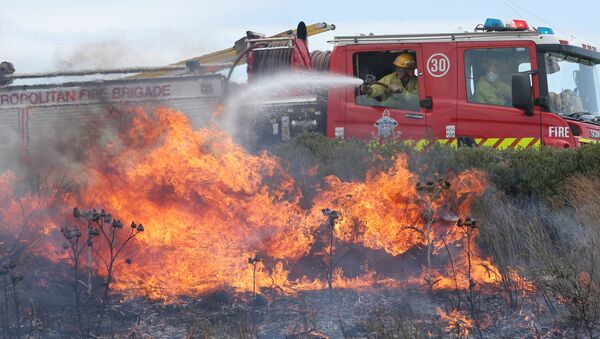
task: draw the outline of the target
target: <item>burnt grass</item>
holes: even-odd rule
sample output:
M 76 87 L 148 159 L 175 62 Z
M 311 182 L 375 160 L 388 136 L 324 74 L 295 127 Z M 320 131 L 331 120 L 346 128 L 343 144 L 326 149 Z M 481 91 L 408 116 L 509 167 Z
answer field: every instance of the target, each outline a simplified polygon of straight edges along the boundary
M 141 298 L 115 304 L 107 316 L 109 325 L 103 325 L 101 337 L 154 338 L 423 338 L 474 337 L 497 338 L 530 337 L 586 337 L 586 331 L 573 328 L 568 318 L 555 317 L 543 299 L 535 295 L 524 296 L 517 308 L 507 308 L 502 296 L 482 292 L 478 300 L 482 329 L 479 335 L 472 326 L 459 320 L 449 321 L 440 318 L 439 311 L 450 313 L 456 306 L 457 298 L 453 291 L 432 292 L 422 287 L 393 288 L 375 287 L 367 291 L 340 289 L 313 291 L 303 291 L 288 296 L 266 289 L 253 303 L 251 294 L 236 294 L 228 290 L 216 291 L 203 297 L 181 298 L 175 305 Z M 54 310 L 41 318 L 44 326 L 39 332 L 40 337 L 56 338 L 79 337 L 68 324 L 72 316 L 72 309 Z M 98 336 L 98 332 L 92 331 L 93 337 Z M 560 307 L 554 312 L 561 312 Z
M 518 278 L 506 278 L 500 284 L 492 286 L 474 282 L 474 291 L 438 290 L 425 285 L 405 284 L 391 288 L 382 283 L 363 290 L 342 289 L 335 286 L 330 290 L 283 292 L 275 287 L 259 286 L 260 292 L 253 300 L 252 293 L 238 293 L 226 287 L 202 296 L 183 296 L 167 303 L 138 297 L 134 299 L 113 293 L 110 310 L 103 307 L 100 295 L 83 298 L 81 327 L 75 314 L 71 269 L 66 262 L 53 262 L 32 254 L 19 254 L 19 265 L 10 269 L 10 274 L 23 276 L 14 289 L 8 274 L 0 276 L 0 317 L 2 338 L 59 338 L 99 337 L 138 338 L 514 338 L 593 338 L 600 335 L 600 246 L 600 145 L 591 145 L 573 150 L 544 149 L 540 150 L 503 151 L 481 148 L 460 148 L 456 150 L 436 145 L 419 153 L 398 142 L 385 143 L 330 140 L 314 133 L 295 137 L 291 142 L 272 146 L 267 151 L 279 157 L 286 168 L 294 177 L 303 197 L 302 206 L 309 208 L 316 189 L 327 175 L 335 175 L 346 181 L 363 180 L 369 170 L 382 171 L 388 169 L 398 154 L 408 154 L 410 170 L 424 180 L 449 176 L 471 169 L 483 170 L 489 183 L 487 191 L 472 207 L 473 216 L 480 221 L 477 243 L 484 257 L 490 257 L 503 275 L 509 277 L 508 272 L 516 272 L 534 287 L 524 291 Z M 424 248 L 416 248 L 398 257 L 392 257 L 382 251 L 342 244 L 336 252 L 339 265 L 350 278 L 364 273 L 361 266 L 366 262 L 385 278 L 403 279 L 421 271 L 425 264 Z M 290 278 L 322 275 L 327 268 L 323 258 L 313 255 L 300 260 L 292 270 Z M 5 258 L 17 255 L 1 253 L 2 265 L 8 265 Z M 100 286 L 103 279 L 94 276 L 93 285 Z

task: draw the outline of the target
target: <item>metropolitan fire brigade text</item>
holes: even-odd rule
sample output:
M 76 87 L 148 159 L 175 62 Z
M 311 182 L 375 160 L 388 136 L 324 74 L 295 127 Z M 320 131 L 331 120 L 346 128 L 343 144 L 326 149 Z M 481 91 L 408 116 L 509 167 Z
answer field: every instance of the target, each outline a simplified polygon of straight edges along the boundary
M 116 87 L 102 88 L 86 88 L 74 90 L 31 91 L 8 94 L 0 94 L 0 106 L 19 105 L 36 105 L 51 104 L 72 103 L 92 101 L 146 99 L 168 97 L 172 94 L 170 84 L 157 86 Z

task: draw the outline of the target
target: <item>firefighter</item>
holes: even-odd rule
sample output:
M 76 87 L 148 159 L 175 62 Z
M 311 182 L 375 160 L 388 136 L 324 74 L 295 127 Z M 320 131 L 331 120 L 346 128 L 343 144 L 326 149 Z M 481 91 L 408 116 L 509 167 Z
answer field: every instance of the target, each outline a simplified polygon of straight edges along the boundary
M 396 68 L 394 72 L 385 76 L 378 81 L 379 84 L 376 83 L 365 87 L 365 94 L 372 98 L 380 97 L 383 106 L 394 107 L 400 107 L 405 106 L 404 101 L 410 104 L 418 103 L 418 78 L 414 75 L 415 61 L 412 55 L 408 53 L 402 53 L 395 58 L 393 64 Z M 387 87 L 382 84 L 388 85 Z
M 474 100 L 479 103 L 506 106 L 512 106 L 512 87 L 500 80 L 498 70 L 500 67 L 498 59 L 491 59 L 484 68 L 484 74 L 480 77 L 476 83 L 475 90 Z

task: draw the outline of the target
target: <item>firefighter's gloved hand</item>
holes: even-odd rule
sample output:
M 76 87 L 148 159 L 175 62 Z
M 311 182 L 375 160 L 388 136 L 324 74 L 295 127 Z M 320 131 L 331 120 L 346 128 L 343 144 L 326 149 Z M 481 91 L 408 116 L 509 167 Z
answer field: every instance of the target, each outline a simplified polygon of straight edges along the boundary
M 403 91 L 403 90 L 402 86 L 398 85 L 392 85 L 394 84 L 390 85 L 389 86 L 389 90 L 394 93 L 402 93 Z
M 361 93 L 362 93 L 366 95 L 371 95 L 372 91 L 372 89 L 370 85 L 362 85 L 361 89 Z

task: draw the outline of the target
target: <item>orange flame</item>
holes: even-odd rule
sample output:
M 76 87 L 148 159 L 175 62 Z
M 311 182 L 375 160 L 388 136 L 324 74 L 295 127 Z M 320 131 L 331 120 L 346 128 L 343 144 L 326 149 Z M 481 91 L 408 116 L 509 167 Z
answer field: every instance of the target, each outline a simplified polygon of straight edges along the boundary
M 251 291 L 254 284 L 260 288 L 276 287 L 286 293 L 302 290 L 327 288 L 327 282 L 319 276 L 290 278 L 292 268 L 298 260 L 310 255 L 320 226 L 325 222 L 321 209 L 330 207 L 340 211 L 342 215 L 334 229 L 336 241 L 334 249 L 345 244 L 353 244 L 399 256 L 410 250 L 431 246 L 434 255 L 443 255 L 445 246 L 462 246 L 463 235 L 454 225 L 457 217 L 467 215 L 470 204 L 486 188 L 481 172 L 468 171 L 449 181 L 452 188 L 434 197 L 423 196 L 416 188 L 418 177 L 408 171 L 407 157 L 399 157 L 388 172 L 370 172 L 364 182 L 344 182 L 333 176 L 326 178 L 326 188 L 319 191 L 310 210 L 301 209 L 299 202 L 301 197 L 294 180 L 282 167 L 278 159 L 266 153 L 249 155 L 224 132 L 213 127 L 193 130 L 184 114 L 163 107 L 150 114 L 137 107 L 127 126 L 113 142 L 93 152 L 85 166 L 86 185 L 64 202 L 63 215 L 74 206 L 95 206 L 104 208 L 122 220 L 142 222 L 146 231 L 134 240 L 122 258 L 132 259 L 116 272 L 114 288 L 132 294 L 167 300 L 183 295 L 196 295 L 227 286 L 239 291 Z M 377 285 L 400 286 L 402 281 L 379 274 L 371 267 L 358 276 L 346 277 L 339 266 L 332 274 L 334 287 L 362 289 Z M 0 222 L 18 214 L 18 207 L 13 203 L 15 175 L 0 175 Z M 451 288 L 468 286 L 464 273 L 465 261 L 464 254 L 453 259 L 454 268 L 464 274 L 454 279 L 448 266 L 434 271 L 439 288 Z M 489 260 L 481 259 L 473 246 L 471 275 L 481 283 L 496 283 L 501 275 Z M 56 239 L 47 237 L 48 247 L 54 249 L 45 255 L 63 258 L 54 254 L 59 246 Z M 430 235 L 426 234 L 425 211 L 433 211 Z M 247 260 L 258 254 L 266 259 L 256 265 L 256 273 Z M 25 195 L 27 209 L 36 209 L 35 195 Z M 45 224 L 57 228 L 62 221 L 56 216 Z M 318 170 L 310 168 L 311 176 Z M 48 227 L 40 233 L 49 234 Z
M 453 310 L 449 313 L 447 313 L 439 307 L 435 309 L 441 320 L 447 323 L 446 330 L 447 333 L 455 335 L 461 338 L 467 338 L 471 330 L 474 325 L 474 321 L 460 311 L 458 310 Z

